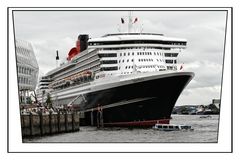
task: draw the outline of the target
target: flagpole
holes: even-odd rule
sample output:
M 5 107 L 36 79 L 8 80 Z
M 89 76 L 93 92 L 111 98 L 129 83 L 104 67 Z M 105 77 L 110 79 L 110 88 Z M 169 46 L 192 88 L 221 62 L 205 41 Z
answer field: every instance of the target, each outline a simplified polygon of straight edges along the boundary
M 132 13 L 133 12 L 129 11 L 129 15 L 128 20 L 129 20 L 128 25 L 128 33 L 130 33 L 132 28 Z

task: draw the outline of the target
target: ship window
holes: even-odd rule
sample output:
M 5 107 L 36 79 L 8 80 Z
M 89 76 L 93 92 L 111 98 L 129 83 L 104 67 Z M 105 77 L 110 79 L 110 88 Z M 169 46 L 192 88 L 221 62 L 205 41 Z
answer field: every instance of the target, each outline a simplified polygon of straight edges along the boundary
M 132 55 L 134 55 L 134 52 L 132 52 Z
M 177 63 L 177 60 L 174 60 L 174 63 Z
M 124 56 L 126 56 L 126 53 L 124 53 Z
M 124 68 L 127 69 L 127 66 Z
M 178 53 L 165 53 L 165 57 L 177 57 Z
M 129 62 L 129 59 L 127 59 L 127 62 Z
M 132 63 L 134 60 L 135 59 L 132 59 Z
M 173 60 L 165 60 L 166 63 L 173 63 Z
M 104 60 L 99 62 L 101 63 L 99 64 L 116 64 L 117 62 L 117 60 Z
M 128 53 L 128 57 L 130 55 L 129 51 Z
M 103 67 L 99 69 L 102 71 L 107 71 L 118 70 L 118 69 L 117 65 L 116 67 Z
M 99 54 L 99 56 L 100 58 L 105 57 L 117 57 L 117 54 L 115 53 L 111 53 L 107 54 Z
M 122 60 L 119 60 L 119 64 L 121 61 Z
M 120 56 L 122 56 L 122 53 L 120 53 Z
M 124 62 L 124 60 L 121 61 Z

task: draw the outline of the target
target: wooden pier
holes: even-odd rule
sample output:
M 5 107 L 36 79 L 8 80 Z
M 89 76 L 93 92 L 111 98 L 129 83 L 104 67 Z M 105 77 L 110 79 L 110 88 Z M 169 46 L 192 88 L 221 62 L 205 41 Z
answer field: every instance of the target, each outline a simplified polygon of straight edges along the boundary
M 72 132 L 79 131 L 80 118 L 78 112 L 68 113 L 62 113 L 58 112 L 60 113 L 53 113 L 45 114 L 41 113 L 31 114 L 33 113 L 25 114 L 21 115 L 21 123 L 22 137 L 42 136 L 46 135 L 50 135 L 59 133 Z

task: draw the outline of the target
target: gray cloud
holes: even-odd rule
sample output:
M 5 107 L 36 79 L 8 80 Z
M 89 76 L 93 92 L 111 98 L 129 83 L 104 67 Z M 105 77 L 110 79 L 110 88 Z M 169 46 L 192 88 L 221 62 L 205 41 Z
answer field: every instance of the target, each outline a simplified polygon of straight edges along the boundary
M 212 98 L 219 98 L 220 94 L 220 90 L 222 70 L 224 42 L 226 17 L 226 11 L 136 11 L 132 13 L 139 18 L 140 23 L 143 23 L 143 32 L 162 33 L 166 36 L 184 38 L 188 39 L 188 45 L 186 50 L 179 55 L 179 63 L 184 63 L 184 71 L 192 71 L 196 74 L 193 80 L 183 92 L 178 101 L 177 104 L 197 104 L 210 103 Z M 75 44 L 78 34 L 84 33 L 90 34 L 90 37 L 98 37 L 108 33 L 116 33 L 121 17 L 126 18 L 128 13 L 125 11 L 14 11 L 14 15 L 15 33 L 17 38 L 31 42 L 34 46 L 35 53 L 40 67 L 41 72 L 45 73 L 54 68 L 55 66 L 55 60 L 56 50 L 59 50 L 60 59 L 65 60 L 68 52 Z

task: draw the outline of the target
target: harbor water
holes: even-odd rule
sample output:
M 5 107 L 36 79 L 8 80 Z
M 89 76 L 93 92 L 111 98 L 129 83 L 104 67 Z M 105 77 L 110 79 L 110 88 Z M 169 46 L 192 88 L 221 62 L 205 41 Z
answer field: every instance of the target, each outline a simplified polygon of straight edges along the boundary
M 143 143 L 145 142 L 172 143 L 176 142 L 177 143 L 196 143 L 200 142 L 213 143 L 217 143 L 218 133 L 218 129 L 219 115 L 212 115 L 209 117 L 200 117 L 203 115 L 172 115 L 171 124 L 182 124 L 191 125 L 194 131 L 163 131 L 153 130 L 152 128 L 142 129 L 137 128 L 133 129 L 127 128 L 116 128 L 118 127 L 98 129 L 96 127 L 86 126 L 80 126 L 80 130 L 78 132 L 58 134 L 56 135 L 40 137 L 37 137 L 29 139 L 23 139 L 23 142 L 30 143 L 50 143 L 55 142 L 80 143 L 82 142 L 87 143 L 111 143 L 124 142 L 135 143 L 139 142 Z

